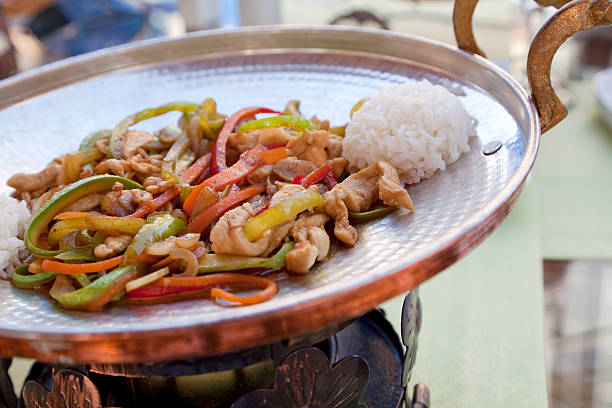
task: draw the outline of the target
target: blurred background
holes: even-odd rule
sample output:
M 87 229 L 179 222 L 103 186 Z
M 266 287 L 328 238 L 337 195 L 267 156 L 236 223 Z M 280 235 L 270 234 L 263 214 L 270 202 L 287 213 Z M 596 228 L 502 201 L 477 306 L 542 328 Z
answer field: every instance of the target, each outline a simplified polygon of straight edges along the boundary
M 545 329 L 544 337 L 549 403 L 550 407 L 612 407 L 612 268 L 612 218 L 609 209 L 612 205 L 609 178 L 612 174 L 612 132 L 605 124 L 612 116 L 604 100 L 612 100 L 612 76 L 606 68 L 612 66 L 612 27 L 591 30 L 572 39 L 560 49 L 553 66 L 553 81 L 562 98 L 570 108 L 569 118 L 545 136 L 534 174 L 540 208 L 544 209 L 538 218 L 540 223 L 541 262 L 533 273 L 542 273 Z M 437 0 L 256 0 L 0 0 L 0 79 L 50 62 L 111 46 L 162 36 L 179 36 L 189 31 L 265 24 L 337 24 L 388 29 L 417 35 L 455 45 L 452 23 L 452 1 Z M 476 39 L 488 57 L 526 85 L 524 69 L 529 43 L 539 28 L 556 10 L 552 8 L 540 8 L 533 0 L 481 0 L 474 17 Z M 18 388 L 20 367 L 18 363 L 11 369 Z M 583 177 L 574 177 L 571 168 L 581 168 Z M 435 321 L 436 316 L 426 311 L 428 321 Z M 422 358 L 416 365 L 428 365 Z M 570 154 L 581 148 L 579 155 Z M 599 72 L 598 83 L 593 79 Z

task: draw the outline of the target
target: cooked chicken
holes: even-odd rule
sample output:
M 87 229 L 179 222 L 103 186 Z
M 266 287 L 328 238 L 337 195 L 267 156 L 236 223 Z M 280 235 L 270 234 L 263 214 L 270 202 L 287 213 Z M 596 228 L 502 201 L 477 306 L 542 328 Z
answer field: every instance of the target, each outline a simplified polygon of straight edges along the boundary
M 267 177 L 271 175 L 274 165 L 270 164 L 268 165 L 264 165 L 258 168 L 249 174 L 246 179 L 249 184 L 257 184 L 263 182 Z
M 100 205 L 101 201 L 104 196 L 104 193 L 92 193 L 80 198 L 63 209 L 62 211 L 90 211 L 94 209 Z
M 387 205 L 400 205 L 412 211 L 412 203 L 407 191 L 402 188 L 396 170 L 388 162 L 380 161 L 374 165 L 353 174 L 325 194 L 325 210 L 335 221 L 334 233 L 338 239 L 351 246 L 357 241 L 357 231 L 349 224 L 348 211 L 359 212 L 368 209 L 375 200 L 380 199 Z
M 46 190 L 58 185 L 58 177 L 61 167 L 61 163 L 55 159 L 44 169 L 37 173 L 30 174 L 18 173 L 8 179 L 7 184 L 19 191 L 23 191 L 30 192 L 42 189 Z
M 258 144 L 259 136 L 259 132 L 247 132 L 243 133 L 231 133 L 228 138 L 228 145 L 236 150 L 241 153 L 252 148 Z
M 143 187 L 144 187 L 146 191 L 154 195 L 160 194 L 165 191 L 171 187 L 175 185 L 175 182 L 171 180 L 164 180 L 160 177 L 154 176 L 150 176 L 145 179 L 143 183 Z
M 289 141 L 291 137 L 284 129 L 280 128 L 264 128 L 259 132 L 258 143 L 265 146 L 270 145 L 281 144 L 285 144 Z
M 328 255 L 330 244 L 330 240 L 328 235 L 324 228 L 324 224 L 330 219 L 326 214 L 318 213 L 311 215 L 307 213 L 300 214 L 290 233 L 298 244 L 286 255 L 286 264 L 287 270 L 293 273 L 303 274 L 308 272 L 316 260 L 322 260 Z
M 105 258 L 109 258 L 124 251 L 132 240 L 132 237 L 128 235 L 120 235 L 116 236 L 110 236 L 106 237 L 104 243 L 101 244 L 95 247 L 94 251 L 94 255 L 98 258 L 104 259 Z
M 342 156 L 343 146 L 343 138 L 335 134 L 330 133 L 329 135 L 327 148 L 329 155 L 329 159 L 339 158 Z
M 302 136 L 291 140 L 288 142 L 287 147 L 290 151 L 290 156 L 295 156 L 301 159 L 310 161 L 314 163 L 316 167 L 320 167 L 326 164 L 327 157 L 324 149 L 328 146 L 328 140 L 329 132 L 324 130 L 312 131 L 305 130 Z
M 307 175 L 316 169 L 316 167 L 311 161 L 301 160 L 295 157 L 286 157 L 288 158 L 282 159 L 275 163 L 272 170 L 274 174 L 278 176 L 282 179 L 286 181 L 291 182 L 297 175 L 301 175 L 305 176 Z
M 332 159 L 330 165 L 331 163 L 333 173 L 336 178 L 337 179 L 341 177 L 348 164 L 348 160 L 345 158 L 341 157 L 337 157 L 337 158 Z
M 124 140 L 121 150 L 122 158 L 131 159 L 134 155 L 138 153 L 139 148 L 154 140 L 154 136 L 147 132 L 134 130 L 130 130 L 125 133 Z
M 153 199 L 153 196 L 148 192 L 136 189 L 128 190 L 123 190 L 121 183 L 115 183 L 112 191 L 106 194 L 101 201 L 101 207 L 104 213 L 116 216 L 126 216 L 134 212 L 138 206 L 149 200 Z
M 294 223 L 294 219 L 290 219 L 268 230 L 258 239 L 251 243 L 245 235 L 242 228 L 250 218 L 254 217 L 254 211 L 250 203 L 246 203 L 241 206 L 229 211 L 222 216 L 213 228 L 210 234 L 210 239 L 212 243 L 212 249 L 215 253 L 241 255 L 254 256 L 266 256 L 275 249 L 290 231 Z M 274 194 L 270 202 L 270 206 L 274 206 L 297 193 L 306 189 L 299 185 L 287 185 Z
M 111 173 L 121 177 L 128 178 L 133 177 L 134 173 L 131 168 L 130 163 L 124 160 L 114 159 L 107 159 L 98 164 L 94 169 L 97 174 L 106 174 Z

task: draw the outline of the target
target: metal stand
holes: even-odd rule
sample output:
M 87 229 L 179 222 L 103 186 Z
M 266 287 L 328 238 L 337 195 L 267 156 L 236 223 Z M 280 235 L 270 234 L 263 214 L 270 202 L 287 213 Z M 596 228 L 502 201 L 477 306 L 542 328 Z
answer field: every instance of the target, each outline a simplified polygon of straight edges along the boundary
M 0 373 L 1 407 L 50 408 L 99 408 L 118 405 L 125 408 L 178 406 L 185 407 L 221 407 L 242 408 L 256 406 L 275 408 L 286 407 L 323 407 L 348 408 L 401 407 L 403 402 L 410 408 L 429 408 L 429 390 L 422 383 L 416 386 L 411 400 L 406 391 L 415 362 L 421 318 L 421 309 L 417 290 L 413 290 L 405 298 L 402 313 L 402 343 L 381 310 L 374 310 L 350 323 L 335 333 L 325 332 L 275 344 L 217 356 L 159 363 L 126 365 L 118 364 L 93 365 L 86 367 L 59 367 L 36 363 L 22 392 L 22 398 L 18 406 L 7 371 L 11 361 L 3 359 Z

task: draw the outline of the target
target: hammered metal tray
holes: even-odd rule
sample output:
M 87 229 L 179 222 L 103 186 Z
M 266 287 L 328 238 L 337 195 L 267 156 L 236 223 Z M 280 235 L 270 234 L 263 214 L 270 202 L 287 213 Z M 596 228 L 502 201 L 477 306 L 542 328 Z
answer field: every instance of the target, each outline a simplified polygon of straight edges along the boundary
M 464 93 L 460 101 L 478 121 L 477 137 L 471 139 L 471 151 L 442 173 L 409 188 L 415 208 L 411 213 L 401 210 L 384 219 L 360 228 L 360 240 L 353 249 L 342 249 L 301 278 L 278 277 L 280 292 L 273 300 L 250 307 L 222 307 L 203 299 L 156 306 L 114 306 L 100 313 L 72 312 L 59 309 L 44 295 L 13 288 L 8 282 L 0 281 L 0 355 L 33 357 L 40 360 L 68 362 L 130 362 L 157 361 L 197 355 L 210 355 L 276 341 L 352 319 L 388 299 L 418 285 L 457 260 L 484 239 L 504 219 L 517 197 L 535 158 L 540 134 L 534 109 L 525 92 L 514 80 L 487 60 L 429 40 L 383 31 L 325 27 L 262 28 L 199 33 L 172 40 L 157 40 L 100 51 L 47 66 L 0 83 L 0 189 L 10 191 L 5 182 L 12 173 L 37 171 L 54 157 L 77 148 L 82 137 L 90 131 L 112 126 L 129 113 L 174 100 L 200 101 L 209 96 L 216 98 L 220 112 L 231 113 L 244 106 L 259 105 L 281 109 L 289 99 L 301 99 L 303 112 L 339 124 L 347 122 L 349 110 L 356 101 L 390 85 L 425 78 L 434 83 L 449 83 Z M 497 153 L 484 156 L 482 147 L 497 140 L 503 144 Z M 150 130 L 176 119 L 170 115 L 141 126 Z

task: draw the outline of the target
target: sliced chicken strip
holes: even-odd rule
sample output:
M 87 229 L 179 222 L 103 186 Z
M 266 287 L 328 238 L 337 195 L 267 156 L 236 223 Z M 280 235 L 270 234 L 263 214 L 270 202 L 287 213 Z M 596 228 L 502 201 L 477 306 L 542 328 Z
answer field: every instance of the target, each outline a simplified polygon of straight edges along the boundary
M 286 267 L 289 272 L 300 274 L 305 274 L 314 264 L 316 260 L 323 260 L 328 255 L 330 244 L 330 240 L 328 235 L 324 229 L 324 225 L 330 218 L 324 213 L 307 214 L 302 212 L 299 216 L 292 229 L 291 233 L 297 244 L 286 256 Z
M 325 210 L 335 221 L 334 233 L 338 239 L 351 246 L 357 241 L 357 231 L 349 224 L 348 211 L 357 212 L 365 211 L 378 199 L 382 200 L 385 205 L 400 205 L 412 211 L 412 202 L 406 190 L 402 188 L 396 169 L 384 161 L 379 161 L 374 165 L 355 173 L 337 185 L 330 191 L 325 194 Z
M 325 149 L 328 145 L 329 132 L 324 130 L 312 131 L 305 130 L 303 136 L 290 140 L 286 146 L 290 150 L 289 155 L 298 157 L 300 159 L 307 160 L 315 164 L 316 167 L 320 167 L 326 164 L 327 160 Z

